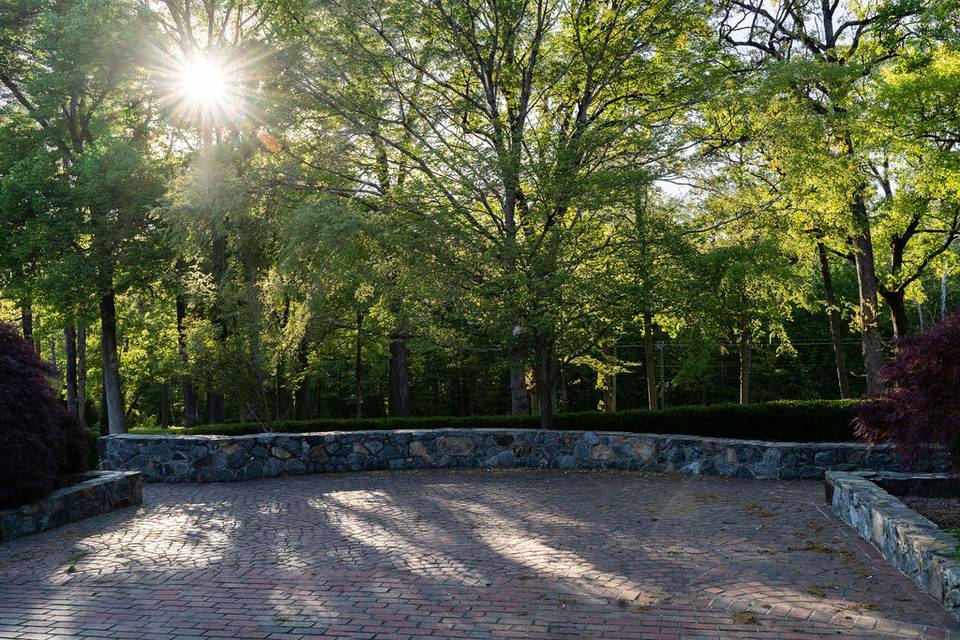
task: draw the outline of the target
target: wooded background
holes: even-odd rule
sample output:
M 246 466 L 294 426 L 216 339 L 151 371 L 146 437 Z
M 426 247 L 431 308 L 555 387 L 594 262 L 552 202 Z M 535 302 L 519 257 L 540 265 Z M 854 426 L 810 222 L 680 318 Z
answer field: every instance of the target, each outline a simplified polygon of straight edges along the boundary
M 783 0 L 603 0 L 2 0 L 0 18 L 0 318 L 14 323 L 59 370 L 70 410 L 117 433 L 135 426 L 343 417 L 536 413 L 548 427 L 555 412 L 754 400 L 853 397 L 882 390 L 879 369 L 903 335 L 924 332 L 957 304 L 955 239 L 960 229 L 960 10 L 953 0 Z M 198 59 L 215 66 L 224 85 L 214 99 L 202 104 L 183 93 L 183 69 Z

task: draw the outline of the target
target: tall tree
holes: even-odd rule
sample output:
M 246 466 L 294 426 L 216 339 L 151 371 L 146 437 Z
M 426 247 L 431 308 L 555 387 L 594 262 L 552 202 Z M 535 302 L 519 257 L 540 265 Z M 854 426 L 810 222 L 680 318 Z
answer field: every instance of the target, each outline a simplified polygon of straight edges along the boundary
M 885 218 L 879 234 L 887 266 L 877 290 L 890 307 L 894 336 L 899 339 L 908 334 L 906 303 L 910 292 L 917 289 L 916 284 L 949 249 L 960 233 L 960 167 L 957 157 L 960 146 L 960 118 L 951 103 L 960 90 L 960 51 L 940 44 L 932 48 L 919 47 L 898 59 L 870 89 L 871 104 L 867 114 L 874 124 L 870 142 L 877 151 L 870 167 L 883 194 L 877 206 Z
M 258 99 L 266 65 L 261 64 L 270 54 L 259 45 L 264 21 L 269 12 L 266 3 L 238 4 L 230 1 L 164 0 L 156 4 L 150 17 L 157 27 L 154 42 L 156 51 L 146 63 L 155 77 L 164 101 L 167 120 L 175 136 L 192 151 L 185 160 L 197 164 L 198 174 L 204 173 L 204 164 L 218 163 L 215 145 L 225 143 L 234 162 L 238 160 L 234 147 L 250 143 L 260 131 L 261 105 Z M 199 217 L 199 224 L 181 224 L 181 237 L 188 237 L 200 247 L 198 264 L 190 265 L 184 256 L 177 256 L 178 294 L 175 299 L 181 359 L 184 371 L 181 381 L 185 422 L 191 423 L 197 419 L 195 389 L 189 376 L 190 361 L 187 345 L 187 316 L 191 308 L 186 279 L 191 266 L 206 270 L 217 293 L 204 308 L 217 330 L 216 340 L 224 345 L 231 339 L 231 313 L 229 297 L 231 263 L 238 259 L 229 235 L 243 223 L 235 224 L 229 208 L 214 206 L 211 212 Z M 225 418 L 224 390 L 230 385 L 227 379 L 217 376 L 206 381 L 208 418 L 211 423 L 222 423 Z M 251 153 L 235 165 L 245 172 Z
M 689 96 L 691 81 L 679 60 L 693 64 L 692 37 L 705 24 L 694 3 L 680 0 L 602 4 L 574 1 L 488 3 L 471 1 L 399 3 L 379 0 L 359 4 L 332 2 L 311 6 L 311 12 L 290 16 L 308 44 L 296 69 L 298 89 L 356 132 L 352 147 L 356 163 L 350 173 L 335 172 L 346 189 L 379 195 L 372 158 L 410 176 L 407 186 L 426 195 L 417 201 L 429 207 L 410 212 L 435 229 L 431 237 L 442 237 L 454 288 L 471 282 L 482 293 L 483 314 L 496 313 L 500 342 L 509 354 L 512 405 L 515 413 L 526 410 L 526 364 L 531 361 L 542 423 L 551 425 L 558 368 L 557 345 L 572 325 L 574 299 L 564 296 L 567 286 L 605 253 L 603 190 L 614 180 L 629 180 L 636 168 L 654 161 L 669 143 L 661 134 Z
M 0 64 L 0 79 L 9 100 L 32 125 L 31 134 L 39 144 L 34 148 L 50 157 L 47 165 L 58 167 L 49 184 L 59 184 L 67 199 L 57 210 L 73 252 L 61 257 L 61 263 L 78 270 L 73 277 L 91 284 L 99 308 L 106 408 L 111 434 L 126 431 L 117 352 L 116 294 L 133 272 L 150 269 L 151 262 L 141 251 L 154 249 L 154 222 L 149 215 L 163 186 L 148 157 L 149 113 L 137 99 L 133 61 L 144 25 L 140 8 L 112 0 L 78 1 L 66 0 L 39 5 L 29 2 L 14 2 L 0 24 L 3 58 Z
M 868 394 L 883 389 L 878 373 L 884 357 L 882 336 L 878 324 L 878 307 L 881 290 L 874 239 L 877 230 L 875 220 L 876 190 L 884 184 L 884 174 L 878 170 L 864 122 L 866 88 L 890 62 L 909 50 L 930 7 L 912 0 L 888 0 L 868 4 L 809 0 L 790 0 L 773 6 L 759 0 L 727 0 L 720 34 L 738 55 L 744 71 L 759 72 L 767 129 L 761 133 L 765 144 L 778 152 L 783 170 L 793 171 L 796 185 L 812 178 L 818 184 L 819 197 L 833 203 L 833 210 L 856 267 L 860 298 L 858 322 L 861 332 Z M 786 119 L 800 125 L 799 130 L 784 126 Z
M 749 404 L 751 396 L 751 380 L 753 352 L 757 341 L 774 341 L 779 351 L 792 352 L 793 348 L 785 327 L 796 305 L 805 298 L 800 275 L 775 241 L 764 239 L 748 240 L 708 244 L 698 262 L 697 271 L 698 296 L 695 329 L 712 341 L 719 342 L 721 350 L 736 350 L 740 373 L 738 400 L 739 404 Z

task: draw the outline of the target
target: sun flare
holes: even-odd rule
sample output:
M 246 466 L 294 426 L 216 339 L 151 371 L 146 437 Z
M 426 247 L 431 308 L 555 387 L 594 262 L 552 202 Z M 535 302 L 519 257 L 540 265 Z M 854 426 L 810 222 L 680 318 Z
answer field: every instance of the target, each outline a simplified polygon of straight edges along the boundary
M 184 62 L 180 71 L 180 82 L 182 93 L 186 100 L 198 107 L 205 108 L 212 108 L 222 104 L 227 100 L 229 93 L 227 74 L 221 65 L 205 57 L 198 57 Z
M 169 92 L 168 99 L 177 117 L 183 120 L 193 121 L 205 125 L 213 125 L 233 120 L 239 115 L 241 99 L 236 69 L 226 61 L 212 55 L 199 54 L 178 61 L 171 73 L 172 85 Z

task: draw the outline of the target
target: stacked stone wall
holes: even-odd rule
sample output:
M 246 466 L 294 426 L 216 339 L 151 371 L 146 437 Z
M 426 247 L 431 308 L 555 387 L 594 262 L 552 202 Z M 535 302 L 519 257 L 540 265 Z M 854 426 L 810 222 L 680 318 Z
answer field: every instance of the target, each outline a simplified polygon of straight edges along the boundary
M 834 513 L 846 522 L 877 549 L 886 560 L 910 578 L 924 591 L 940 602 L 954 617 L 960 620 L 960 560 L 957 540 L 928 519 L 909 508 L 904 502 L 884 489 L 887 484 L 900 488 L 925 484 L 924 491 L 931 491 L 931 485 L 943 484 L 948 487 L 955 486 L 954 477 L 934 476 L 925 477 L 921 474 L 877 474 L 870 472 L 828 472 L 825 477 L 826 495 Z
M 99 447 L 102 469 L 140 471 L 149 482 L 223 482 L 289 475 L 370 470 L 440 468 L 521 468 L 614 469 L 781 480 L 820 479 L 826 470 L 899 470 L 900 458 L 890 446 L 869 447 L 858 443 L 787 443 L 649 434 L 509 429 L 440 429 L 425 431 L 369 431 L 296 434 L 269 433 L 238 436 L 165 436 L 120 435 L 100 438 Z M 934 460 L 927 470 L 940 471 L 946 468 L 946 458 Z
M 46 497 L 36 502 L 0 511 L 0 542 L 8 541 L 25 535 L 41 532 L 89 517 L 140 504 L 142 500 L 142 479 L 140 473 L 112 471 L 96 471 L 83 474 L 71 484 L 55 491 Z

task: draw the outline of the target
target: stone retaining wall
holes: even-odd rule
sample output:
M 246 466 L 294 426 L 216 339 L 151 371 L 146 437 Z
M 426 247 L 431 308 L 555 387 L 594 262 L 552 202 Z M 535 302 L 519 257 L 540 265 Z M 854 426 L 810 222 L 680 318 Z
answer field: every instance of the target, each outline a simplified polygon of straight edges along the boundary
M 442 429 L 423 431 L 404 430 L 289 434 L 272 433 L 240 436 L 213 436 L 119 435 L 100 438 L 99 449 L 102 468 L 140 471 L 148 482 L 216 482 L 301 474 L 386 469 L 454 468 L 509 468 L 618 469 L 785 480 L 822 478 L 827 469 L 898 469 L 899 456 L 888 446 L 870 448 L 860 443 L 787 443 L 646 434 L 508 429 Z M 931 470 L 944 470 L 946 458 L 937 462 Z
M 960 621 L 960 559 L 950 556 L 958 550 L 957 540 L 928 519 L 914 511 L 879 485 L 885 479 L 872 472 L 828 472 L 825 477 L 827 500 L 836 514 L 879 550 L 885 559 L 914 581 L 920 588 L 936 599 L 956 618 Z M 903 474 L 894 474 L 890 481 L 901 484 L 909 481 Z
M 55 491 L 40 501 L 0 511 L 0 542 L 43 531 L 92 516 L 110 512 L 115 509 L 137 505 L 142 502 L 142 478 L 139 473 L 118 471 L 96 471 L 86 473 L 75 483 Z
M 901 473 L 887 472 L 872 476 L 870 480 L 892 495 L 897 497 L 908 496 L 934 498 L 953 497 L 960 496 L 960 477 L 950 473 L 935 474 L 931 473 Z

